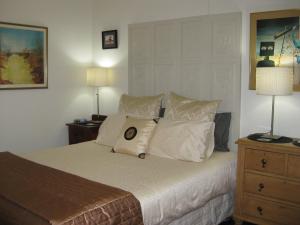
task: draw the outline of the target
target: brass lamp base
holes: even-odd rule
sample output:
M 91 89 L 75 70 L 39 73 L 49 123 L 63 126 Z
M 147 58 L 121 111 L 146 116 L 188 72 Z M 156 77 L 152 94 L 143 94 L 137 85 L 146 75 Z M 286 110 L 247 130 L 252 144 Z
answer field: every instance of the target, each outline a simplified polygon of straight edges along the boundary
M 283 136 L 268 134 L 264 134 L 260 137 L 263 138 L 275 140 L 277 140 L 281 138 Z

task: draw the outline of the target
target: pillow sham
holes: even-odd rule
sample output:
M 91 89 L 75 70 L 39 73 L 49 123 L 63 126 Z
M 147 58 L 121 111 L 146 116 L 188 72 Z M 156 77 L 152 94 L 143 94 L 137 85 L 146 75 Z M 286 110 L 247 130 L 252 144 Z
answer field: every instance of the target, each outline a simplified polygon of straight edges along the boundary
M 127 117 L 126 121 L 119 136 L 118 140 L 113 149 L 113 152 L 123 153 L 137 156 L 140 158 L 145 158 L 145 153 L 148 148 L 150 140 L 152 136 L 157 123 L 154 119 L 144 119 L 129 117 Z
M 206 101 L 201 101 L 189 98 L 183 97 L 171 92 L 168 97 L 167 102 L 166 108 L 164 116 L 166 119 L 175 120 L 196 120 L 206 122 L 211 122 L 214 120 L 215 114 L 219 105 L 221 101 L 220 100 Z
M 216 113 L 214 121 L 215 122 L 214 137 L 215 137 L 214 144 L 215 145 L 214 148 L 215 151 L 230 151 L 228 147 L 229 135 L 231 119 L 231 112 L 225 112 L 223 113 Z M 160 118 L 163 118 L 164 116 L 165 108 L 161 108 L 160 111 Z
M 161 157 L 187 161 L 200 162 L 210 157 L 213 151 L 214 147 L 214 138 L 213 134 L 214 130 L 214 122 L 188 121 L 177 121 L 165 119 L 160 119 L 152 139 L 148 150 L 149 154 L 155 155 Z
M 99 132 L 96 141 L 96 143 L 104 145 L 113 147 L 116 143 L 117 141 L 122 128 L 125 123 L 126 119 L 126 116 L 122 114 L 113 114 L 115 115 L 110 115 L 104 120 L 99 129 Z
M 123 94 L 121 97 L 119 104 L 119 113 L 134 117 L 147 118 L 158 118 L 162 99 L 164 95 L 163 94 L 155 96 L 144 96 L 140 97 Z

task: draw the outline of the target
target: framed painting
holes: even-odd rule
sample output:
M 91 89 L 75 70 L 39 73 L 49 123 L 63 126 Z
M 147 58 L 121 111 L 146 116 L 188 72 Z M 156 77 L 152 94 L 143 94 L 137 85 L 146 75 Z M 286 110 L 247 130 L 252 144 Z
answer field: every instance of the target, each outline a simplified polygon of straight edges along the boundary
M 118 35 L 117 30 L 110 30 L 108 31 L 103 31 L 102 34 L 102 48 L 105 49 L 109 49 L 118 48 Z
M 48 57 L 47 47 L 48 41 L 48 28 L 44 27 L 10 23 L 0 22 L 0 89 L 23 89 L 44 88 L 48 88 L 48 70 L 47 72 Z
M 249 90 L 256 90 L 256 67 L 289 67 L 293 70 L 294 82 L 294 91 L 300 91 L 300 26 L 299 28 L 300 20 L 300 9 L 293 9 L 291 10 L 286 10 L 263 12 L 255 13 L 251 13 L 250 18 L 250 62 L 251 64 L 250 71 Z

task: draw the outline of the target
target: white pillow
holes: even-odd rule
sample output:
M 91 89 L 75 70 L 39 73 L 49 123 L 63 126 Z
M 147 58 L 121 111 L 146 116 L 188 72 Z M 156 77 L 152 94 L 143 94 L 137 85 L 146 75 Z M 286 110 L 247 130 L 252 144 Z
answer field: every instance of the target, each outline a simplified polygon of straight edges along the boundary
M 196 162 L 200 162 L 210 157 L 213 151 L 214 147 L 214 122 L 184 121 L 175 121 L 164 119 L 160 119 L 150 144 L 148 153 L 156 156 L 175 159 Z
M 116 143 L 122 128 L 125 123 L 126 119 L 126 116 L 122 114 L 117 114 L 113 115 L 109 115 L 100 126 L 98 136 L 96 140 L 96 143 L 104 145 L 113 147 Z
M 127 117 L 126 121 L 119 136 L 118 140 L 113 149 L 113 152 L 117 152 L 122 153 L 138 156 L 140 158 L 144 158 L 149 145 L 149 142 L 152 136 L 157 123 L 154 119 L 144 119 L 129 117 Z
M 172 120 L 196 120 L 206 122 L 210 122 L 214 121 L 215 114 L 219 105 L 221 101 L 220 100 L 206 101 L 201 101 L 193 99 L 180 96 L 174 93 L 170 93 L 167 100 L 165 114 L 164 113 L 164 118 Z
M 134 117 L 154 119 L 152 118 L 158 118 L 161 105 L 161 102 L 164 95 L 163 94 L 155 96 L 145 96 L 139 97 L 135 96 L 131 96 L 123 94 L 121 97 L 119 104 L 119 113 Z

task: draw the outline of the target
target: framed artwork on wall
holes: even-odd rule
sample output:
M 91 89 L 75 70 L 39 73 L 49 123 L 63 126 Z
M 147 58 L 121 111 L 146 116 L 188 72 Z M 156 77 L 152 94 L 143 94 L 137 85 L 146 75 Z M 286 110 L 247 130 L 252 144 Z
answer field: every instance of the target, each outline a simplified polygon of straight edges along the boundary
M 250 18 L 250 60 L 251 66 L 250 71 L 249 90 L 256 90 L 256 67 L 288 67 L 292 68 L 294 77 L 294 91 L 300 91 L 300 13 L 300 9 L 293 9 L 291 10 L 285 10 L 253 13 L 251 13 Z
M 109 49 L 118 48 L 118 35 L 117 30 L 110 30 L 108 31 L 103 31 L 102 34 L 102 48 L 105 49 Z
M 48 28 L 46 27 L 0 22 L 0 89 L 25 89 L 44 88 L 48 88 L 48 54 L 47 50 L 48 46 Z

